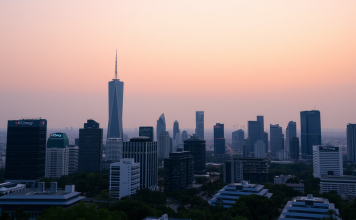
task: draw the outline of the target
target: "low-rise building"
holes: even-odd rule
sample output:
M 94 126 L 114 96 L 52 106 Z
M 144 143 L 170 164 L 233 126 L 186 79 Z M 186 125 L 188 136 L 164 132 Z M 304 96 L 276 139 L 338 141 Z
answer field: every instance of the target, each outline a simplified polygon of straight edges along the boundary
M 291 187 L 296 191 L 298 191 L 302 193 L 303 195 L 304 193 L 304 184 L 302 183 L 297 184 L 293 183 L 289 183 L 291 184 L 286 184 L 286 186 Z
M 345 176 L 347 175 L 342 176 L 322 175 L 320 181 L 320 187 L 321 193 L 327 193 L 331 191 L 336 191 L 339 195 L 344 196 L 351 196 L 355 197 L 356 195 L 356 176 Z
M 0 208 L 1 212 L 7 212 L 12 218 L 14 215 L 17 208 L 23 207 L 24 212 L 30 213 L 30 220 L 35 220 L 37 216 L 39 216 L 42 211 L 51 207 L 60 206 L 65 209 L 71 207 L 86 197 L 80 196 L 81 193 L 75 191 L 75 185 L 69 185 L 65 186 L 65 190 L 57 190 L 57 183 L 55 182 L 51 183 L 51 189 L 45 189 L 44 182 L 38 182 L 38 188 L 32 188 L 23 190 L 5 195 L 0 198 Z
M 296 176 L 292 175 L 282 175 L 278 176 L 275 176 L 274 179 L 274 184 L 286 184 L 286 182 L 289 178 L 293 178 Z
M 116 163 L 111 163 L 110 166 L 109 189 L 110 195 L 115 198 L 121 199 L 122 197 L 129 196 L 135 194 L 138 189 L 139 191 L 140 185 L 140 163 L 135 163 L 133 158 L 127 158 L 125 159 L 120 159 L 120 161 Z
M 183 219 L 173 218 L 169 218 L 167 214 L 165 214 L 160 217 L 155 217 L 149 216 L 142 220 L 192 220 L 190 219 Z
M 272 196 L 272 193 L 268 193 L 268 189 L 264 189 L 264 185 L 256 184 L 250 184 L 246 181 L 241 181 L 241 183 L 231 183 L 223 188 L 223 189 L 219 190 L 217 194 L 216 193 L 210 201 L 209 199 L 209 204 L 214 205 L 212 206 L 216 205 L 218 199 L 221 199 L 223 203 L 224 207 L 228 208 L 233 206 L 236 201 L 240 196 L 245 195 L 250 195 L 254 194 L 262 196 L 269 198 Z
M 21 191 L 26 189 L 26 185 L 24 184 L 8 182 L 4 183 L 1 183 L 0 186 L 0 193 L 3 194 L 7 194 L 15 192 Z
M 308 194 L 307 197 L 302 196 L 294 197 L 292 201 L 288 201 L 281 214 L 278 219 L 281 220 L 299 219 L 303 220 L 312 219 L 320 219 L 324 217 L 327 217 L 326 212 L 329 210 L 334 210 L 337 216 L 339 214 L 339 210 L 335 208 L 335 204 L 329 202 L 327 199 L 319 197 L 314 197 L 310 194 Z M 334 215 L 334 219 L 341 220 L 341 219 Z

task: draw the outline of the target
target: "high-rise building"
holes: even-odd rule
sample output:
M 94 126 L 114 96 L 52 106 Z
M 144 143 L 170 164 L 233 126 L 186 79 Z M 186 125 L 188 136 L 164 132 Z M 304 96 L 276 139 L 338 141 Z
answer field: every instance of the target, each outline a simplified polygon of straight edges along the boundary
M 250 152 L 254 152 L 254 144 L 259 140 L 261 140 L 260 126 L 260 122 L 258 121 L 248 121 L 248 131 L 249 147 Z M 263 141 L 263 138 L 262 139 Z
M 114 79 L 108 83 L 109 107 L 109 118 L 108 125 L 107 138 L 123 138 L 123 126 L 122 122 L 123 104 L 124 82 L 120 81 L 117 77 L 117 55 L 116 53 L 115 68 L 115 79 Z
M 314 145 L 313 148 L 313 174 L 315 178 L 320 178 L 322 174 L 323 175 L 333 175 L 342 176 L 343 174 L 343 169 L 342 150 L 338 147 L 326 146 Z
M 190 152 L 183 151 L 181 152 L 170 153 L 168 158 L 164 159 L 164 190 L 167 192 L 171 192 L 175 190 L 181 190 L 187 187 L 192 185 L 194 180 L 194 161 L 193 157 Z
M 45 177 L 50 178 L 59 178 L 64 175 L 68 175 L 69 161 L 69 141 L 67 135 L 64 133 L 52 133 L 54 134 L 50 134 L 50 136 L 47 142 L 46 157 Z
M 200 139 L 204 140 L 204 111 L 196 111 L 196 128 L 195 132 L 197 137 Z
M 233 132 L 232 133 L 232 149 L 236 152 L 242 152 L 243 149 L 242 149 L 244 138 L 244 131 L 241 129 L 238 130 Z
M 223 163 L 223 173 L 224 183 L 227 184 L 238 182 L 241 182 L 243 179 L 243 162 L 239 160 L 235 159 L 230 159 L 232 160 L 228 160 Z
M 243 144 L 243 151 L 242 153 L 243 157 L 247 157 L 250 156 L 250 152 L 249 148 L 250 144 L 249 143 L 249 139 L 247 138 L 248 139 L 244 139 Z
M 283 139 L 282 127 L 279 126 L 279 124 L 273 125 L 271 123 L 270 128 L 270 144 L 271 152 L 272 156 L 276 156 L 277 151 L 282 151 L 284 150 L 283 145 L 284 145 L 283 141 L 284 137 Z
M 284 149 L 286 153 L 287 157 L 286 159 L 289 159 L 290 155 L 290 141 L 293 137 L 297 137 L 297 135 L 296 122 L 290 121 L 286 129 L 286 136 L 285 140 Z
M 102 154 L 103 136 L 103 129 L 99 127 L 99 123 L 91 119 L 87 119 L 87 123 L 84 123 L 84 128 L 79 129 L 79 150 L 78 171 L 86 171 L 95 172 L 101 170 Z
M 173 141 L 177 140 L 174 138 L 176 138 L 176 134 L 179 133 L 180 133 L 179 124 L 177 120 L 174 121 L 173 130 Z
M 68 169 L 68 173 L 69 175 L 74 173 L 77 172 L 78 172 L 78 163 L 79 151 L 79 147 L 74 145 L 69 145 L 68 149 L 69 155 Z
M 259 122 L 260 126 L 260 139 L 258 139 L 263 141 L 264 135 L 264 116 L 257 116 L 257 121 Z
M 123 142 L 123 158 L 133 158 L 136 163 L 140 163 L 140 189 L 148 188 L 154 190 L 157 186 L 158 171 L 158 167 L 157 142 L 153 142 L 149 137 L 134 137 L 136 138 L 131 138 L 129 142 Z
M 123 197 L 132 195 L 136 193 L 136 191 L 140 189 L 140 163 L 135 163 L 133 158 L 125 158 L 127 159 L 122 159 L 118 162 L 110 164 L 109 190 L 111 197 L 120 199 Z
M 311 160 L 313 156 L 313 145 L 321 145 L 321 128 L 320 111 L 316 110 L 311 110 L 313 111 L 302 111 L 300 112 L 301 122 L 301 150 L 302 158 L 305 159 L 309 159 Z
M 164 113 L 163 112 L 157 121 L 157 133 L 156 138 L 157 136 L 158 147 L 159 145 L 159 138 L 158 138 L 161 133 L 165 131 L 166 131 L 166 125 Z
M 114 162 L 118 162 L 122 157 L 122 147 L 123 143 L 121 138 L 107 138 L 106 144 L 105 159 L 106 160 L 110 160 Z
M 21 182 L 33 184 L 38 180 L 44 178 L 45 174 L 46 141 L 47 121 L 44 119 L 34 120 L 23 119 L 19 120 L 8 120 L 6 151 L 5 181 L 6 182 Z
M 140 136 L 145 136 L 151 138 L 152 141 L 154 141 L 153 136 L 154 138 L 154 131 L 153 127 L 139 127 L 139 136 L 142 137 Z
M 189 151 L 193 157 L 194 159 L 194 173 L 197 174 L 204 174 L 206 171 L 206 145 L 205 140 L 199 138 L 194 135 L 188 139 L 184 141 L 184 151 Z
M 290 140 L 290 145 L 289 143 L 290 149 L 290 158 L 295 159 L 293 160 L 298 160 L 299 158 L 299 138 L 297 137 L 292 137 Z
M 264 139 L 263 140 L 265 144 L 266 148 L 266 154 L 268 151 L 269 141 L 268 137 L 268 133 L 266 132 L 264 132 Z
M 349 162 L 354 163 L 356 163 L 356 124 L 352 124 L 350 122 L 347 126 L 347 146 L 348 158 Z
M 188 139 L 188 135 L 187 131 L 184 130 L 182 133 L 181 138 L 182 138 L 182 142 L 180 143 L 184 143 L 184 141 Z
M 224 124 L 219 123 L 215 123 L 217 124 L 214 127 L 214 152 L 215 156 L 224 156 L 225 154 L 225 144 L 226 146 L 224 135 Z
M 170 143 L 171 139 L 168 131 L 164 131 L 159 134 L 157 143 L 158 145 L 158 159 L 162 159 L 167 158 L 169 157 L 170 149 Z
M 266 156 L 266 149 L 264 141 L 260 140 L 259 140 L 255 143 L 254 148 L 254 156 L 260 158 L 265 158 Z

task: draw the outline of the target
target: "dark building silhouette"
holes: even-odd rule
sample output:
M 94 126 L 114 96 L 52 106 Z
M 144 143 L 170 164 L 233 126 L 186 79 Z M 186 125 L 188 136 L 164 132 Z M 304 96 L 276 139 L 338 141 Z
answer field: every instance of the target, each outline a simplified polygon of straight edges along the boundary
M 205 140 L 200 139 L 194 135 L 188 139 L 184 141 L 184 151 L 189 151 L 193 157 L 194 159 L 194 173 L 197 174 L 204 174 L 206 171 L 206 145 Z
M 249 150 L 250 152 L 254 152 L 254 145 L 257 141 L 261 139 L 260 134 L 260 122 L 256 121 L 248 121 L 248 130 L 249 146 Z
M 43 119 L 35 120 L 22 119 L 20 120 L 8 120 L 6 149 L 5 182 L 21 182 L 35 184 L 36 181 L 45 177 L 46 138 L 47 126 L 47 120 Z
M 290 145 L 289 143 L 290 149 L 290 157 L 295 160 L 298 160 L 299 158 L 299 138 L 297 137 L 292 137 L 290 140 Z
M 177 120 L 174 121 L 173 130 L 173 141 L 176 140 L 176 134 L 180 133 L 179 124 Z
M 225 155 L 225 146 L 224 129 L 224 124 L 219 123 L 216 123 L 215 127 L 214 125 L 214 155 L 218 156 L 222 156 Z
M 241 158 L 235 158 L 238 160 L 242 161 L 243 171 L 243 178 L 244 180 L 248 180 L 252 183 L 267 183 L 268 181 L 268 168 L 267 159 L 263 158 L 247 157 L 243 157 Z
M 265 144 L 266 148 L 266 154 L 268 152 L 268 148 L 269 144 L 268 145 L 269 142 L 268 137 L 268 133 L 266 132 L 264 132 L 264 139 L 263 140 Z
M 356 124 L 352 124 L 350 122 L 347 126 L 347 144 L 348 158 L 349 162 L 354 163 L 356 163 Z
M 242 149 L 244 138 L 244 131 L 241 129 L 238 130 L 233 132 L 232 133 L 232 149 L 236 152 L 241 152 L 244 150 Z
M 289 157 L 291 153 L 290 148 L 290 142 L 291 138 L 296 137 L 297 137 L 297 135 L 296 122 L 290 121 L 288 124 L 287 128 L 286 128 L 285 145 L 284 150 L 285 148 L 286 153 L 288 156 Z M 290 158 L 285 158 L 288 159 Z
M 79 146 L 79 138 L 75 138 L 75 146 Z
M 108 83 L 109 107 L 109 118 L 108 125 L 107 138 L 123 138 L 123 131 L 122 118 L 123 104 L 124 82 L 120 81 L 117 77 L 117 56 L 116 54 L 115 69 L 115 79 L 114 79 Z
M 301 122 L 301 150 L 302 158 L 305 159 L 309 159 L 311 160 L 313 156 L 313 145 L 321 145 L 321 128 L 320 111 L 316 110 L 311 110 L 313 111 L 302 111 L 300 112 Z
M 140 137 L 143 136 L 149 137 L 151 140 L 152 142 L 153 140 L 154 135 L 154 131 L 153 127 L 139 127 L 139 135 Z
M 93 120 L 89 119 L 88 118 L 87 123 L 84 123 L 84 128 L 79 129 L 79 150 L 78 171 L 84 171 L 95 172 L 101 170 L 102 155 L 103 135 L 103 129 L 99 127 L 99 123 Z
M 271 155 L 275 157 L 276 156 L 278 151 L 283 151 L 284 149 L 284 136 L 282 132 L 282 127 L 279 126 L 279 124 L 273 125 L 271 123 L 270 128 L 270 139 Z
M 134 137 L 136 138 L 131 138 L 129 142 L 123 142 L 123 158 L 133 158 L 136 163 L 140 163 L 140 189 L 148 188 L 153 190 L 157 187 L 158 169 L 158 161 L 157 142 L 153 142 L 150 138 L 146 137 Z
M 157 121 L 157 134 L 156 134 L 158 145 L 159 147 L 159 136 L 161 133 L 166 131 L 166 125 L 164 113 L 163 112 Z
M 260 139 L 258 139 L 263 141 L 264 135 L 264 116 L 257 116 L 257 121 L 259 122 L 260 128 Z
M 196 111 L 196 129 L 195 133 L 198 138 L 204 140 L 204 111 Z
M 184 151 L 179 152 L 170 153 L 169 158 L 164 159 L 164 188 L 165 192 L 171 192 L 175 190 L 181 190 L 187 187 L 192 185 L 194 180 L 194 161 L 193 157 L 190 152 Z
M 249 140 L 250 139 L 244 139 L 243 144 L 243 151 L 242 153 L 243 157 L 248 157 L 250 154 L 249 145 L 250 147 Z

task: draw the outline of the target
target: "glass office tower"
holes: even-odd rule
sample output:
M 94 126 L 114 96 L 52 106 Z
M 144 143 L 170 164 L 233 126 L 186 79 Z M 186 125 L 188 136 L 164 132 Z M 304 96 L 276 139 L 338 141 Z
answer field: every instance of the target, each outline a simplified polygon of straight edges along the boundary
M 313 145 L 321 145 L 321 128 L 320 111 L 316 110 L 311 110 L 313 111 L 301 111 L 300 113 L 301 125 L 301 150 L 302 158 L 311 160 L 313 157 Z
M 200 139 L 204 140 L 204 111 L 196 111 L 196 130 L 195 132 L 197 137 Z

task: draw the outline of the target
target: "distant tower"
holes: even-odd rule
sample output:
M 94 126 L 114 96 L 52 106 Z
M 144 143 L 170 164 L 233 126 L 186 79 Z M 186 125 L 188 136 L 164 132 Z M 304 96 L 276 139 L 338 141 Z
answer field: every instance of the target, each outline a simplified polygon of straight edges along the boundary
M 180 133 L 179 124 L 177 120 L 174 121 L 173 130 L 173 152 L 176 152 L 176 150 L 181 141 L 180 137 L 181 137 Z
M 297 137 L 292 137 L 290 140 L 290 145 L 289 143 L 290 149 L 290 155 L 289 155 L 291 159 L 298 160 L 299 158 L 299 138 Z
M 118 79 L 117 78 L 117 54 L 116 52 L 115 71 L 115 79 L 114 79 L 108 83 L 109 103 L 109 118 L 108 125 L 107 138 L 123 138 L 123 126 L 122 122 L 123 102 L 124 82 L 122 82 Z
M 348 158 L 349 162 L 354 163 L 356 163 L 356 124 L 352 124 L 350 122 L 347 126 L 347 144 Z
M 284 150 L 283 145 L 284 145 L 283 141 L 284 137 L 282 133 L 282 127 L 279 126 L 279 124 L 273 125 L 271 123 L 270 128 L 270 142 L 271 152 L 272 156 L 276 156 L 277 155 L 277 151 L 282 151 Z
M 187 131 L 183 130 L 185 131 L 183 131 L 181 137 L 182 135 L 182 143 L 184 143 L 184 141 L 188 139 L 188 135 Z
M 316 110 L 311 110 L 313 111 L 302 111 L 300 112 L 301 124 L 301 150 L 302 158 L 305 159 L 310 159 L 310 161 L 313 157 L 313 145 L 321 145 L 321 128 L 320 111 Z
M 204 111 L 196 111 L 196 130 L 195 132 L 197 137 L 200 139 L 204 140 Z
M 241 129 L 238 130 L 233 132 L 232 133 L 232 149 L 236 152 L 241 152 L 243 151 L 242 146 L 243 148 L 244 135 L 244 131 Z
M 217 156 L 224 156 L 225 154 L 225 146 L 226 144 L 224 136 L 224 124 L 219 123 L 215 123 L 217 124 L 214 127 L 214 155 Z
M 286 135 L 284 149 L 286 152 L 287 158 L 285 159 L 289 159 L 291 150 L 290 149 L 290 141 L 293 137 L 297 137 L 296 124 L 296 122 L 290 121 L 286 129 Z
M 156 135 L 158 144 L 159 146 L 159 136 L 162 132 L 166 131 L 166 127 L 165 116 L 163 112 L 157 121 L 157 135 Z

